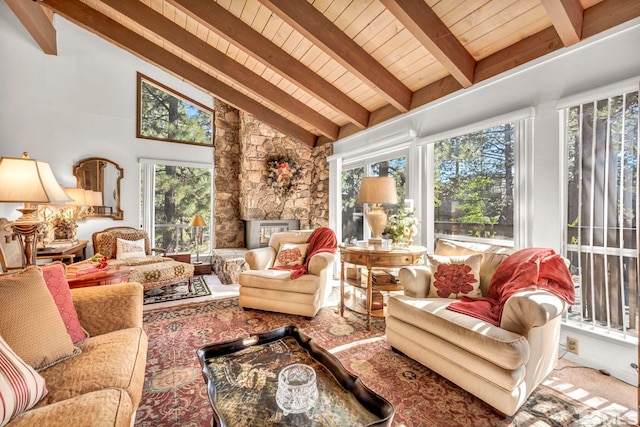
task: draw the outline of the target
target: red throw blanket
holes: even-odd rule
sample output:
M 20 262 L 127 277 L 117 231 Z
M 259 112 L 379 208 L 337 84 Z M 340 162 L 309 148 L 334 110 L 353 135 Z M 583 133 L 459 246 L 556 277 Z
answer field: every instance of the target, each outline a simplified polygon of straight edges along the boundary
M 505 259 L 498 267 L 492 276 L 488 291 L 487 297 L 475 298 L 464 296 L 448 305 L 448 309 L 478 318 L 499 326 L 506 301 L 518 291 L 542 289 L 555 294 L 569 304 L 574 304 L 575 288 L 569 272 L 563 258 L 552 249 L 534 248 L 527 248 L 516 252 Z
M 319 227 L 312 232 L 306 242 L 309 244 L 305 262 L 301 265 L 274 267 L 271 269 L 290 270 L 291 272 L 291 279 L 296 279 L 303 275 L 308 273 L 308 265 L 311 258 L 317 253 L 324 252 L 336 253 L 337 249 L 337 241 L 335 233 L 329 227 Z

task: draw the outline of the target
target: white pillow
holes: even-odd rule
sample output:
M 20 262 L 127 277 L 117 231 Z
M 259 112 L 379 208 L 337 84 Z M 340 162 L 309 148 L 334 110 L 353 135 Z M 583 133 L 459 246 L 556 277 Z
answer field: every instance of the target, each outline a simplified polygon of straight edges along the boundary
M 117 238 L 117 242 L 116 259 L 121 260 L 129 259 L 134 258 L 142 258 L 146 257 L 145 246 L 145 238 L 135 241 L 128 240 Z
M 15 354 L 0 335 L 0 395 L 2 398 L 0 401 L 0 427 L 6 425 L 11 419 L 34 406 L 38 402 L 47 394 L 47 391 L 44 378 Z
M 480 266 L 483 258 L 482 254 L 454 256 L 443 256 L 427 254 L 427 262 L 431 272 L 431 280 L 428 298 L 445 298 L 456 299 L 463 295 L 471 297 L 482 297 L 482 293 L 480 289 Z

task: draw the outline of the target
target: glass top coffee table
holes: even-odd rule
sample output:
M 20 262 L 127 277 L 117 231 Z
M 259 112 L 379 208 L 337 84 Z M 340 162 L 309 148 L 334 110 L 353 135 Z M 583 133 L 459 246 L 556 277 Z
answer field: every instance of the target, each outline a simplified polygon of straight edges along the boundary
M 319 346 L 295 326 L 286 326 L 275 330 L 232 341 L 201 347 L 197 352 L 204 378 L 207 383 L 209 399 L 214 413 L 213 426 L 390 426 L 394 413 L 394 408 L 389 402 L 366 387 L 359 378 L 349 373 L 337 358 Z

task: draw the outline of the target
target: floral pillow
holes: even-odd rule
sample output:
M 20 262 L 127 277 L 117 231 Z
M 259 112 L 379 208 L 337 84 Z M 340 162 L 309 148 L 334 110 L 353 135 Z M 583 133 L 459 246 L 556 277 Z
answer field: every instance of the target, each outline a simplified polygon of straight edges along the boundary
M 463 295 L 473 297 L 481 297 L 482 293 L 480 289 L 480 267 L 483 257 L 481 253 L 476 255 L 451 256 L 427 255 L 428 264 L 431 271 L 431 281 L 428 297 L 437 298 L 448 298 L 455 299 Z
M 134 258 L 146 258 L 145 247 L 145 239 L 134 241 L 118 238 L 117 241 L 116 259 L 121 260 L 129 259 Z
M 274 267 L 284 266 L 285 267 L 296 265 L 301 265 L 304 263 L 309 244 L 305 243 L 282 243 L 280 247 L 274 263 Z

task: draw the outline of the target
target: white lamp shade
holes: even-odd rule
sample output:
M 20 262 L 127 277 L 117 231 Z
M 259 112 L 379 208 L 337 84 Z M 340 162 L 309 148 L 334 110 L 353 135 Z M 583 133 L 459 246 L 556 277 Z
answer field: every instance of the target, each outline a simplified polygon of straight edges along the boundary
M 357 201 L 357 203 L 393 204 L 397 204 L 397 191 L 394 177 L 364 177 L 362 180 Z
M 29 159 L 27 154 L 24 153 L 25 158 L 14 158 L 4 157 L 0 158 L 0 182 L 2 182 L 2 186 L 0 186 L 0 202 L 33 203 L 39 204 L 56 203 L 64 203 L 72 200 L 64 191 L 57 182 L 48 163 L 37 161 L 33 159 Z
M 87 203 L 87 206 L 103 206 L 102 193 L 103 192 L 97 191 L 85 190 L 85 195 Z
M 86 195 L 86 191 L 82 189 L 76 188 L 65 188 L 65 192 L 74 200 L 65 204 L 68 206 L 87 206 Z

